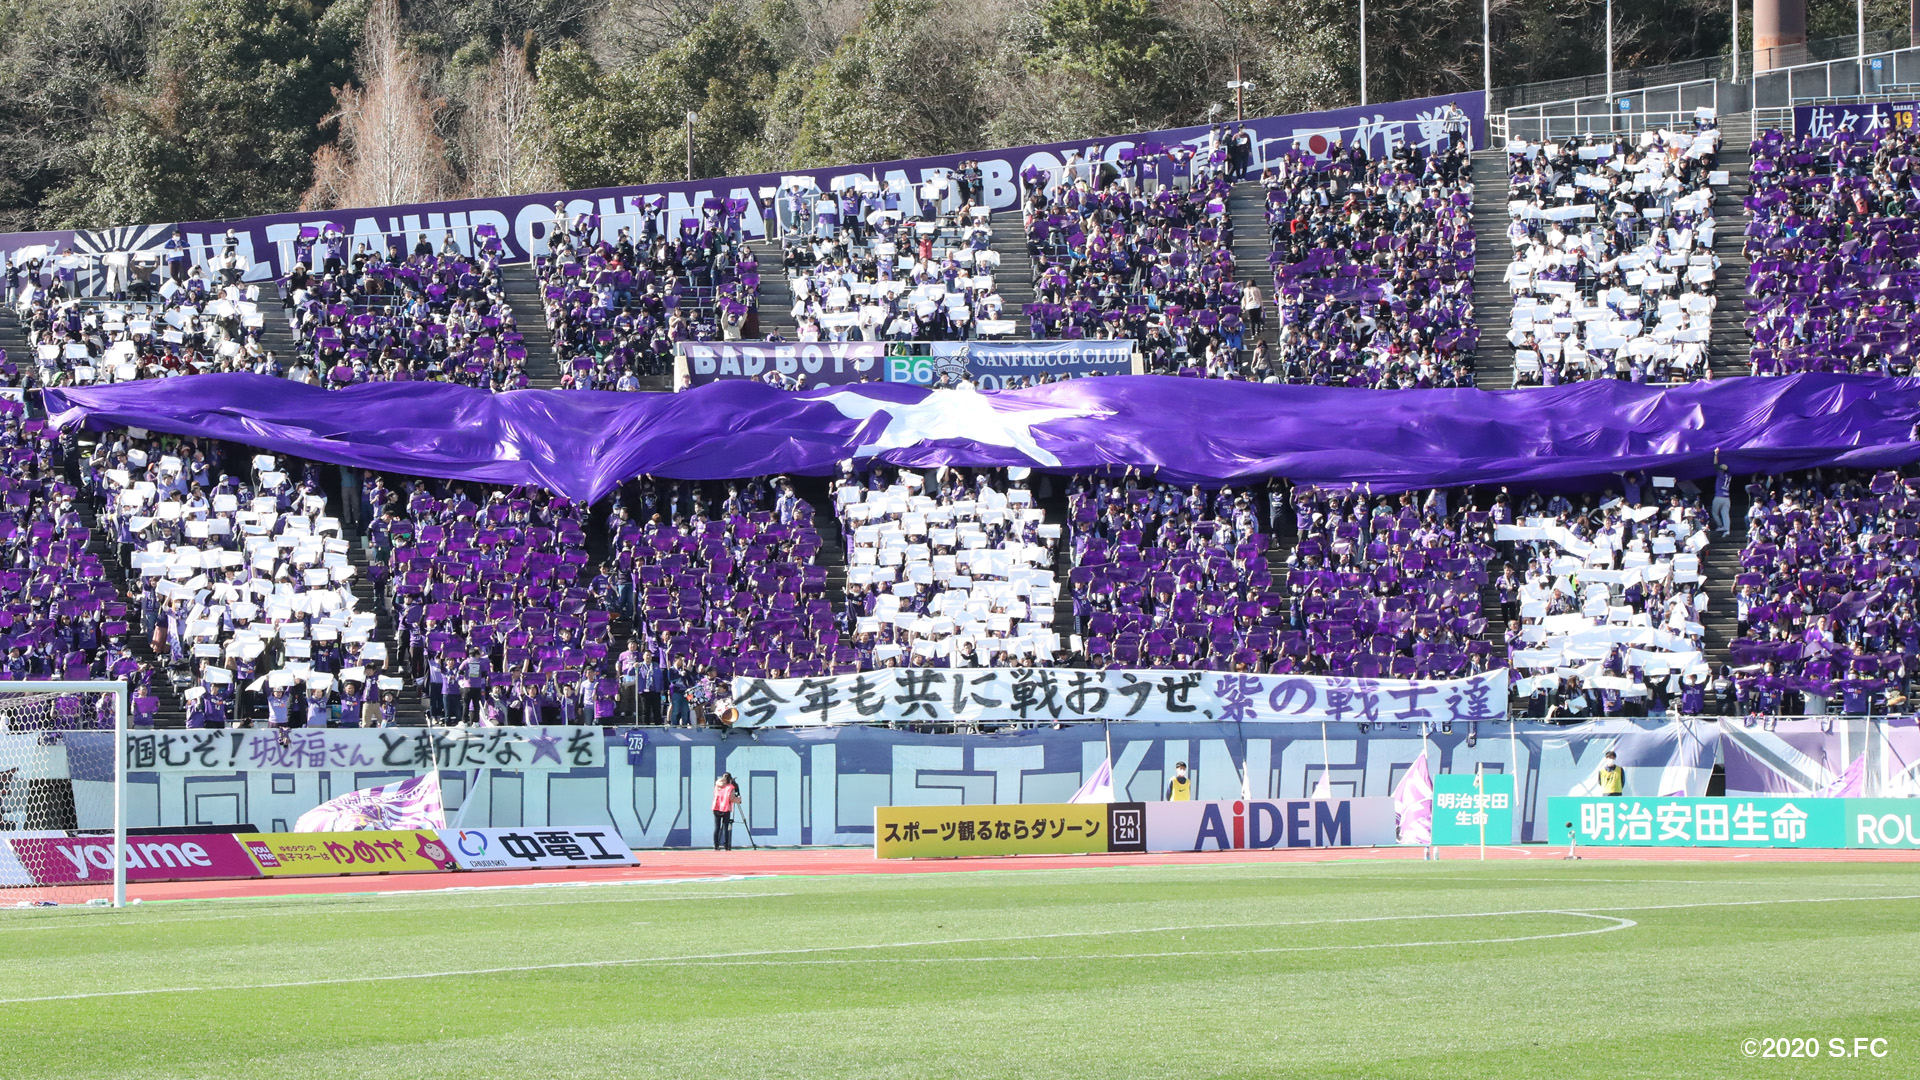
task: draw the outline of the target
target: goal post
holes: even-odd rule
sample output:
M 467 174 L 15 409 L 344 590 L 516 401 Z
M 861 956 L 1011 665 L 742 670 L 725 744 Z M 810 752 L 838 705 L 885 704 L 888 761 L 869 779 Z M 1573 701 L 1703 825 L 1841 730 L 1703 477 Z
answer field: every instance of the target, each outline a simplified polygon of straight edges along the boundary
M 131 698 L 127 683 L 117 680 L 57 681 L 0 681 L 0 908 L 77 904 L 122 907 L 127 903 L 127 769 Z

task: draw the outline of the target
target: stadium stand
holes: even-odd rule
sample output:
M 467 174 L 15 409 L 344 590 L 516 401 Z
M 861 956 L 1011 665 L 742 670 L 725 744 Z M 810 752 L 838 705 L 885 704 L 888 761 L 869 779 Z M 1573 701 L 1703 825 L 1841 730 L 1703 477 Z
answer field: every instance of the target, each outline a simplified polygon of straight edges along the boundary
M 438 252 L 423 238 L 410 255 L 397 250 L 384 254 L 363 243 L 347 258 L 323 237 L 315 241 L 323 258 L 318 273 L 298 264 L 283 283 L 288 320 L 296 337 L 296 353 L 286 370 L 267 372 L 334 388 L 363 382 L 423 379 L 449 381 L 493 391 L 527 387 L 523 339 L 502 288 L 496 238 L 491 249 L 474 256 L 463 253 L 450 232 Z
M 603 237 L 598 215 L 578 215 L 569 233 L 556 230 L 547 254 L 536 258 L 534 271 L 542 289 L 543 306 L 560 372 L 557 385 L 568 388 L 637 390 L 659 385 L 671 368 L 675 341 L 735 340 L 758 333 L 755 317 L 760 273 L 754 252 L 743 242 L 741 201 L 711 199 L 698 220 L 683 220 L 677 238 L 664 235 L 658 210 L 636 215 L 636 225 L 618 228 L 611 239 Z
M 1472 314 L 1476 240 L 1472 224 L 1473 183 L 1465 146 L 1425 154 L 1403 143 L 1387 158 L 1371 158 L 1363 150 L 1338 148 L 1323 162 L 1293 150 L 1262 174 L 1279 329 L 1276 359 L 1253 358 L 1251 377 L 1262 380 L 1375 388 L 1472 386 L 1478 331 Z
M 1745 232 L 1745 252 L 1750 259 L 1746 326 L 1752 336 L 1751 372 L 1756 375 L 1784 375 L 1804 371 L 1833 371 L 1904 376 L 1912 371 L 1910 322 L 1914 306 L 1914 260 L 1920 257 L 1920 234 L 1913 229 L 1920 205 L 1911 188 L 1913 140 L 1909 131 L 1808 133 L 1796 138 L 1770 128 L 1753 141 L 1753 192 L 1745 201 L 1750 220 Z
M 829 194 L 793 185 L 779 196 L 788 230 L 781 239 L 781 259 L 791 297 L 796 341 L 957 340 L 1006 335 L 1012 328 L 1001 319 L 1005 302 L 995 287 L 995 272 L 1000 263 L 989 210 L 941 184 L 916 196 L 890 190 L 885 181 L 869 182 Z
M 1605 139 L 1595 136 L 1555 143 L 1510 143 L 1509 240 L 1515 250 L 1504 276 L 1514 300 L 1507 339 L 1514 348 L 1515 385 L 1554 384 L 1608 376 L 1657 385 L 1711 377 L 1710 345 L 1719 258 L 1714 249 L 1716 188 L 1729 182 L 1717 165 L 1721 135 L 1715 118 L 1702 117 L 1688 131 L 1652 130 Z

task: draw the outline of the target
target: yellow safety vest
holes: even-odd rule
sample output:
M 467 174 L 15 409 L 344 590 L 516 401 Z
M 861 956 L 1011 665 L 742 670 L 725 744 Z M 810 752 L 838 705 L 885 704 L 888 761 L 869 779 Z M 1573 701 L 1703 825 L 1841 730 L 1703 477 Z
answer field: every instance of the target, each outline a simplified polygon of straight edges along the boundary
M 1624 769 L 1616 765 L 1609 767 L 1603 767 L 1600 771 L 1600 781 L 1604 794 L 1614 795 L 1623 793 L 1624 779 Z
M 1191 779 L 1176 776 L 1170 783 L 1169 801 L 1191 801 Z

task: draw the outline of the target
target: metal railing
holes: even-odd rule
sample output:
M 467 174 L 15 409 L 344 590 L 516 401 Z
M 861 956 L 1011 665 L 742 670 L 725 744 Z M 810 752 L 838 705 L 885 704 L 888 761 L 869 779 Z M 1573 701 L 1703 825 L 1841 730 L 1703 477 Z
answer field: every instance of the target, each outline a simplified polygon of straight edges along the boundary
M 1775 114 L 1798 105 L 1814 104 L 1826 99 L 1854 100 L 1884 98 L 1900 92 L 1893 88 L 1920 83 L 1920 49 L 1908 47 L 1799 65 L 1755 74 L 1752 84 L 1752 105 L 1755 111 Z
M 1593 134 L 1629 133 L 1663 127 L 1690 126 L 1698 108 L 1720 109 L 1720 80 L 1704 79 L 1682 83 L 1617 92 L 1611 96 L 1602 94 L 1516 107 L 1488 118 L 1491 141 L 1497 147 L 1509 140 L 1544 141 Z

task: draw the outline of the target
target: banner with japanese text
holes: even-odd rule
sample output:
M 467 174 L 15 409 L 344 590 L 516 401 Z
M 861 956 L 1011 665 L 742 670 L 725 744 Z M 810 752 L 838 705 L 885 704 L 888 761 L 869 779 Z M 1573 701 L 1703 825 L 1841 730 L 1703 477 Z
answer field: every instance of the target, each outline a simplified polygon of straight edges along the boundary
M 433 830 L 406 830 L 327 833 L 242 833 L 235 836 L 267 877 L 318 875 L 449 871 L 457 864 L 440 838 Z
M 126 747 L 126 766 L 129 771 L 217 772 L 256 769 L 279 771 L 320 771 L 340 769 L 457 769 L 560 770 L 604 765 L 604 741 L 599 728 L 377 729 L 255 729 L 219 729 L 129 732 Z
M 1892 130 L 1911 130 L 1917 103 L 1909 101 L 1896 103 L 1882 102 L 1855 102 L 1793 107 L 1793 127 L 1795 136 L 1825 140 L 1848 135 L 1863 141 Z
M 1111 850 L 1110 809 L 1130 804 L 1062 803 L 1054 804 L 993 804 L 958 806 L 876 806 L 874 824 L 875 857 L 879 858 L 945 857 L 1104 853 Z
M 106 285 L 102 255 L 119 251 L 157 252 L 175 235 L 190 263 L 205 266 L 224 249 L 230 229 L 244 262 L 242 281 L 265 283 L 288 273 L 296 262 L 315 259 L 314 243 L 301 230 L 338 230 L 350 250 L 365 244 L 383 252 L 396 243 L 407 250 L 423 239 L 438 247 L 449 231 L 460 250 L 470 253 L 497 236 L 503 262 L 523 262 L 548 248 L 558 201 L 569 216 L 595 215 L 602 236 L 611 240 L 621 228 L 641 235 L 649 220 L 668 240 L 698 232 L 702 218 L 734 205 L 740 210 L 740 229 L 746 237 L 768 237 L 781 231 L 763 199 L 795 183 L 824 191 L 884 180 L 903 195 L 907 216 L 918 217 L 921 183 L 951 175 L 966 160 L 980 168 L 979 204 L 996 211 L 1017 210 L 1024 197 L 1023 175 L 1034 169 L 1054 180 L 1088 175 L 1095 162 L 1109 162 L 1119 171 L 1141 171 L 1137 156 L 1152 151 L 1163 183 L 1187 173 L 1163 157 L 1169 147 L 1191 152 L 1209 146 L 1216 134 L 1210 124 L 1182 128 L 1100 135 L 1060 142 L 979 149 L 933 157 L 835 165 L 804 170 L 448 201 L 290 212 L 202 221 L 132 224 L 111 228 L 0 233 L 0 249 L 12 264 L 65 251 L 76 276 L 71 286 L 81 295 L 98 295 Z M 1402 144 L 1431 152 L 1448 145 L 1448 108 L 1460 110 L 1470 142 L 1478 146 L 1484 127 L 1485 93 L 1470 92 L 1244 120 L 1253 140 L 1251 165 L 1256 171 L 1294 151 L 1323 160 L 1337 147 L 1363 147 L 1377 157 Z M 950 185 L 944 209 L 957 208 Z
M 741 784 L 746 806 L 734 842 L 745 845 L 744 828 L 763 846 L 864 846 L 872 843 L 875 805 L 1065 803 L 1109 757 L 1116 800 L 1130 803 L 1164 799 L 1175 764 L 1186 762 L 1195 800 L 1302 800 L 1317 792 L 1338 798 L 1387 797 L 1424 751 L 1434 773 L 1508 772 L 1516 776 L 1522 834 L 1527 841 L 1564 843 L 1564 829 L 1547 815 L 1547 797 L 1591 787 L 1610 749 L 1626 767 L 1627 797 L 1704 793 L 1719 756 L 1722 724 L 1691 720 L 1611 719 L 1572 725 L 1536 722 L 1358 722 L 1350 712 L 1346 721 L 1321 725 L 1268 720 L 1038 724 L 996 731 L 924 731 L 868 724 L 759 729 L 752 738 L 707 727 L 591 729 L 601 746 L 591 765 L 567 769 L 442 768 L 441 777 L 449 820 L 468 828 L 611 827 L 634 849 L 712 846 L 711 787 L 721 772 L 731 772 Z M 270 833 L 289 830 L 301 815 L 341 793 L 392 782 L 423 770 L 374 764 L 289 768 L 277 761 L 234 766 L 222 758 L 217 767 L 136 769 L 127 776 L 129 827 L 187 828 L 251 823 Z M 112 784 L 111 731 L 59 732 L 71 753 L 48 755 L 44 777 L 72 782 L 82 829 L 111 828 Z
M 1814 798 L 1646 798 L 1604 797 L 1552 797 L 1548 802 L 1552 841 L 1564 840 L 1570 825 L 1579 843 L 1606 846 L 1798 848 L 1839 848 L 1847 846 L 1845 800 Z
M 438 832 L 460 870 L 494 870 L 585 866 L 634 865 L 637 861 L 628 845 L 613 828 L 501 828 L 443 829 Z
M 1457 680 L 1417 681 L 1289 675 L 1256 675 L 1201 671 L 1057 669 L 1049 668 L 980 669 L 898 668 L 850 675 L 776 680 L 737 678 L 732 682 L 739 727 L 796 727 L 875 722 L 962 723 L 1005 721 L 1046 722 L 1099 720 L 1271 722 L 1443 723 L 1505 720 L 1509 673 L 1504 669 Z
M 1432 843 L 1438 846 L 1490 844 L 1509 844 L 1519 840 L 1518 820 L 1514 812 L 1516 802 L 1514 777 L 1500 773 L 1444 773 L 1433 777 Z

